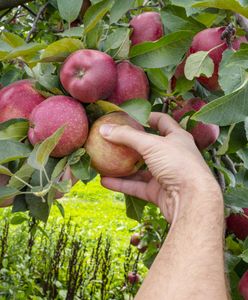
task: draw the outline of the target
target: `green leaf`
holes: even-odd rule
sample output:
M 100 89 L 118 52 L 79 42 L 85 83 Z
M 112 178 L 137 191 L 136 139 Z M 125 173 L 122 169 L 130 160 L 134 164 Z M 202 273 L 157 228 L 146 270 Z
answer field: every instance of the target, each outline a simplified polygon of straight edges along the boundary
M 20 158 L 27 158 L 30 153 L 31 152 L 29 147 L 26 145 L 22 143 L 16 141 L 10 140 L 0 140 L 0 164 L 2 164 L 19 159 Z
M 64 38 L 54 42 L 46 47 L 43 52 L 41 56 L 41 61 L 48 62 L 63 62 L 68 55 L 80 49 L 84 49 L 84 46 L 83 42 L 78 39 L 70 38 Z
M 53 171 L 52 174 L 51 179 L 53 180 L 60 176 L 60 175 L 64 169 L 67 163 L 68 159 L 68 157 L 63 157 L 65 158 L 60 159 Z
M 26 163 L 24 163 L 21 167 L 10 179 L 8 186 L 13 187 L 20 190 L 21 189 L 25 187 L 26 185 L 23 181 L 27 182 L 28 183 L 34 171 L 34 170 L 31 166 Z
M 19 190 L 16 189 L 11 187 L 5 186 L 4 187 L 0 187 L 0 203 L 3 199 L 4 200 L 14 197 L 20 193 Z
M 235 188 L 229 188 L 227 192 L 226 191 L 224 195 L 225 203 L 226 205 L 233 206 L 241 208 L 248 207 L 248 196 L 247 198 L 248 193 L 248 189 L 243 187 L 237 187 Z
M 106 52 L 112 49 L 116 49 L 120 47 L 123 43 L 123 42 L 128 35 L 128 39 L 129 38 L 130 30 L 129 28 L 118 28 L 115 30 L 110 34 L 108 36 L 104 43 L 104 51 Z
M 31 43 L 27 44 L 25 44 L 14 49 L 10 51 L 9 52 L 6 56 L 4 56 L 2 60 L 8 60 L 19 57 L 23 57 L 36 54 L 37 52 L 38 51 L 43 49 L 47 46 L 45 44 Z
M 82 156 L 85 155 L 86 151 L 84 148 L 81 148 L 75 151 L 69 156 L 68 160 L 68 164 L 71 165 L 78 163 Z
M 192 119 L 206 123 L 211 123 L 216 124 L 222 126 L 230 125 L 236 123 L 242 122 L 247 118 L 248 114 L 247 96 L 248 92 L 248 75 L 245 82 L 239 89 L 228 95 L 226 95 L 211 102 L 205 106 L 199 111 L 192 116 Z
M 144 209 L 147 204 L 147 202 L 138 198 L 127 195 L 125 195 L 126 208 L 126 212 L 127 216 L 128 217 L 137 221 L 140 222 L 141 220 Z
M 104 0 L 100 2 L 99 2 L 96 4 L 89 7 L 85 14 L 84 19 L 84 29 L 85 33 L 87 33 L 94 28 L 97 24 L 105 15 L 110 9 L 113 3 L 113 0 Z
M 192 5 L 194 7 L 205 7 L 207 8 L 212 7 L 220 9 L 230 10 L 236 13 L 237 13 L 241 14 L 247 18 L 248 18 L 248 12 L 247 8 L 243 7 L 238 0 L 209 0 L 205 1 L 199 1 Z
M 158 89 L 163 90 L 167 90 L 168 86 L 168 79 L 166 75 L 166 71 L 163 69 L 157 68 L 159 69 L 149 69 L 147 70 L 147 74 L 149 79 L 155 87 L 156 86 Z
M 20 141 L 27 136 L 29 125 L 28 121 L 23 119 L 11 119 L 11 120 L 4 122 L 0 124 L 0 140 L 8 140 L 8 139 Z
M 84 29 L 81 27 L 71 27 L 71 28 L 60 33 L 55 34 L 62 37 L 83 37 L 83 33 Z
M 144 68 L 160 68 L 168 66 L 174 66 L 180 63 L 181 59 L 188 49 L 190 45 L 193 36 L 193 32 L 185 30 L 186 31 L 180 31 L 169 34 L 163 37 L 159 40 L 155 42 L 146 42 L 133 46 L 130 51 L 130 55 L 131 61 L 135 64 L 140 66 Z
M 54 188 L 60 192 L 64 194 L 69 192 L 72 186 L 72 184 L 71 180 L 66 180 L 62 181 L 53 183 L 53 188 Z
M 202 76 L 203 75 L 208 78 L 211 77 L 214 71 L 214 63 L 212 59 L 209 56 L 207 51 L 199 51 L 193 54 L 192 54 L 187 58 L 184 70 L 185 76 L 188 80 L 193 80 L 193 78 Z
M 244 250 L 246 251 L 242 251 L 244 252 L 240 255 L 238 256 L 241 258 L 243 258 L 241 259 L 247 263 L 248 263 L 248 249 Z
M 221 172 L 224 176 L 226 181 L 230 187 L 235 187 L 236 183 L 236 179 L 232 172 L 225 168 L 225 167 L 215 164 L 212 164 L 210 161 L 209 165 L 215 168 L 220 171 L 221 171 Z
M 1 165 L 0 165 L 0 174 L 11 176 L 14 174 L 6 167 Z
M 24 222 L 28 221 L 29 219 L 27 215 L 23 213 L 19 213 L 15 215 L 11 218 L 10 223 L 13 225 L 18 225 L 23 223 Z
M 78 16 L 80 12 L 83 2 L 83 0 L 69 0 L 71 1 L 65 0 L 57 0 L 58 9 L 61 17 L 69 23 L 75 20 Z
M 45 165 L 47 164 L 49 157 L 49 156 L 56 146 L 64 132 L 65 126 L 63 126 L 58 129 L 49 137 L 40 144 L 35 145 L 34 149 L 30 155 L 28 159 L 28 164 L 34 168 L 38 170 L 43 170 Z
M 89 179 L 90 179 L 91 175 L 90 170 L 91 170 L 90 165 L 90 158 L 88 154 L 86 153 L 81 157 L 80 161 L 75 164 L 71 165 L 71 170 L 73 174 L 76 178 L 80 180 L 85 181 Z
M 244 148 L 240 150 L 237 152 L 237 154 L 242 161 L 243 161 L 244 165 L 245 168 L 248 169 L 248 148 Z
M 30 211 L 30 215 L 35 218 L 44 222 L 47 222 L 50 211 L 50 207 L 47 202 L 48 201 L 43 201 L 43 199 L 32 194 L 27 194 L 26 196 L 26 200 L 27 206 Z
M 65 213 L 63 205 L 58 201 L 55 201 L 55 204 L 59 210 L 63 218 L 65 217 Z
M 110 24 L 118 22 L 126 13 L 129 9 L 133 7 L 135 3 L 135 0 L 124 0 L 126 1 L 120 0 L 116 0 L 110 12 Z
M 22 38 L 15 34 L 10 32 L 4 31 L 3 33 L 2 31 L 1 40 L 2 40 L 12 47 L 15 48 L 23 45 L 24 43 L 25 45 L 25 42 Z
M 122 109 L 126 112 L 132 117 L 145 126 L 146 126 L 151 112 L 151 103 L 148 101 L 144 99 L 133 99 L 128 101 L 127 101 L 120 105 L 121 109 Z

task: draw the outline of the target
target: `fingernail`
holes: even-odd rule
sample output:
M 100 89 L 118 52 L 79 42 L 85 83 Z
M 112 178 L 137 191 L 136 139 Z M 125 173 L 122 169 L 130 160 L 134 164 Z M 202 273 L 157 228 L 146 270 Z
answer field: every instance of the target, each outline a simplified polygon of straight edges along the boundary
M 105 137 L 109 136 L 110 135 L 113 128 L 113 126 L 108 124 L 104 124 L 106 125 L 103 125 L 100 127 L 100 131 L 99 129 L 101 135 Z

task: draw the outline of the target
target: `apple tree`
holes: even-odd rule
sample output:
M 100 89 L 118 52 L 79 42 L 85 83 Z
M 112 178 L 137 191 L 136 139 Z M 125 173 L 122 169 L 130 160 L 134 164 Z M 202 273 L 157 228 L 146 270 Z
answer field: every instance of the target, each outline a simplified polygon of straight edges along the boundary
M 129 125 L 139 130 L 153 131 L 148 124 L 149 113 L 156 111 L 169 114 L 193 135 L 195 142 L 220 185 L 224 195 L 226 212 L 225 256 L 228 276 L 233 299 L 248 299 L 248 237 L 248 169 L 247 126 L 248 106 L 247 102 L 248 88 L 248 2 L 240 0 L 124 0 L 47 0 L 10 0 L 0 2 L 0 159 L 0 193 L 1 207 L 12 205 L 12 213 L 24 212 L 40 221 L 47 222 L 52 204 L 56 205 L 63 216 L 64 210 L 59 200 L 79 179 L 86 184 L 98 174 L 116 177 L 131 175 L 140 168 L 146 168 L 140 156 L 131 149 L 104 141 L 99 134 L 99 125 L 109 123 Z M 131 238 L 131 243 L 142 255 L 148 268 L 156 256 L 169 230 L 169 226 L 156 208 L 140 199 L 125 195 L 127 216 L 140 222 Z M 139 277 L 135 272 L 130 275 L 130 280 L 135 284 Z

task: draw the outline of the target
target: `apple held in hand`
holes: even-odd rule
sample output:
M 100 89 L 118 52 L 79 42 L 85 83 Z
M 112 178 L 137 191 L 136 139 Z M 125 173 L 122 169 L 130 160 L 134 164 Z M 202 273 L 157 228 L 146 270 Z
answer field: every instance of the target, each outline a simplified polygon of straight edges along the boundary
M 149 83 L 145 73 L 140 67 L 136 66 L 131 63 L 127 61 L 123 61 L 117 65 L 117 83 L 115 88 L 112 94 L 109 98 L 109 101 L 118 105 L 128 100 L 138 98 L 144 99 L 148 99 L 149 93 Z
M 125 146 L 121 145 L 114 144 L 108 141 L 103 138 L 99 131 L 100 127 L 105 124 L 127 125 L 139 130 L 144 131 L 144 128 L 137 121 L 130 117 L 127 113 L 123 112 L 114 112 L 103 116 L 96 120 L 91 129 L 85 147 L 87 151 L 91 158 L 92 167 L 96 169 L 100 174 L 104 176 L 115 177 L 121 177 L 128 176 L 136 172 L 138 169 L 136 165 L 138 163 L 142 160 L 141 156 L 134 150 Z
M 148 41 L 155 41 L 159 39 L 164 35 L 164 31 L 162 22 L 160 14 L 156 12 L 145 12 L 141 14 L 137 16 L 136 16 L 131 20 L 130 25 L 133 30 L 131 37 L 132 46 L 133 45 L 139 44 Z
M 114 60 L 108 55 L 102 52 L 95 50 L 78 50 L 70 55 L 65 61 L 60 72 L 60 80 L 63 86 L 68 93 L 75 98 L 84 103 L 89 103 L 97 101 L 97 100 L 106 99 L 111 95 L 116 85 L 117 79 L 117 69 Z
M 45 99 L 45 98 L 34 89 L 32 80 L 21 80 L 16 82 L 15 82 L 4 88 L 0 90 L 0 122 L 4 122 L 11 119 L 17 118 L 21 118 L 28 119 L 33 109 Z
M 219 126 L 212 124 L 205 124 L 201 122 L 198 122 L 190 131 L 190 132 L 194 138 L 195 142 L 197 146 L 200 150 L 203 150 L 207 148 L 211 145 L 215 143 L 218 138 L 220 131 Z M 175 120 L 179 122 L 186 113 L 192 111 L 197 111 L 201 109 L 200 108 L 207 104 L 199 98 L 195 98 L 188 100 L 183 106 L 183 107 L 176 108 L 173 112 L 173 116 Z
M 248 300 L 248 271 L 246 271 L 243 275 L 239 283 L 239 284 L 238 288 L 241 295 L 243 296 L 244 300 Z
M 226 226 L 228 231 L 235 234 L 237 238 L 238 238 L 241 240 L 245 240 L 248 235 L 248 208 L 244 208 L 244 213 L 247 217 L 237 214 L 231 214 L 226 220 Z
M 0 174 L 0 187 L 3 187 L 7 185 L 9 181 L 10 177 L 6 175 L 2 174 Z M 1 208 L 6 207 L 7 207 L 13 204 L 14 198 L 15 197 L 11 197 L 11 198 L 3 200 L 4 201 L 0 201 L 0 206 Z
M 206 29 L 200 32 L 194 37 L 190 50 L 190 55 L 199 51 L 207 51 L 211 50 L 208 56 L 213 60 L 214 64 L 214 72 L 212 76 L 208 78 L 201 76 L 197 80 L 210 91 L 216 91 L 221 89 L 218 82 L 218 74 L 220 62 L 221 62 L 223 53 L 228 47 L 227 43 L 220 38 L 222 34 L 226 27 L 219 27 L 217 28 L 212 28 Z M 235 38 L 232 43 L 233 49 L 235 50 L 239 49 L 242 42 L 246 42 L 246 39 L 244 37 L 238 38 L 240 39 Z
M 30 126 L 28 134 L 28 138 L 33 145 L 40 143 L 54 133 L 58 129 L 63 126 L 65 126 L 64 132 L 54 150 L 52 151 L 51 156 L 56 157 L 62 157 L 68 155 L 79 148 L 85 143 L 88 133 L 88 120 L 84 109 L 80 102 L 68 96 L 54 96 L 49 98 L 34 109 L 30 117 Z

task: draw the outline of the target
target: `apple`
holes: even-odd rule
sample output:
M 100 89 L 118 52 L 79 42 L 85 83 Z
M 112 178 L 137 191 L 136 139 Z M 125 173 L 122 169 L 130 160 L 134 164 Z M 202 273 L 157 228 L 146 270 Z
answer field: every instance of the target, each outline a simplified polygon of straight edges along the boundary
M 28 138 L 32 145 L 34 145 L 41 142 L 50 136 L 60 127 L 65 126 L 64 132 L 54 150 L 52 151 L 51 156 L 56 157 L 62 157 L 70 154 L 74 151 L 83 146 L 86 140 L 88 133 L 88 120 L 84 109 L 80 102 L 68 96 L 53 96 L 40 104 L 33 110 L 30 116 L 30 127 L 28 133 Z
M 133 285 L 139 282 L 140 280 L 140 276 L 135 272 L 129 272 L 128 275 L 128 282 Z
M 131 236 L 130 243 L 130 244 L 134 246 L 138 246 L 140 242 L 140 238 L 141 238 L 139 233 L 135 233 Z
M 148 41 L 155 41 L 161 38 L 164 34 L 163 24 L 161 18 L 160 14 L 156 12 L 145 12 L 141 14 L 136 16 L 131 20 L 130 25 L 133 30 L 132 34 L 131 35 L 131 39 L 132 45 L 134 45 L 142 43 Z
M 202 31 L 196 34 L 192 42 L 189 52 L 191 54 L 195 53 L 199 51 L 208 51 L 214 48 L 216 48 L 209 53 L 209 57 L 213 60 L 214 64 L 214 71 L 213 75 L 209 78 L 202 76 L 197 79 L 200 83 L 210 91 L 217 91 L 221 89 L 218 82 L 218 75 L 219 65 L 222 59 L 223 52 L 228 48 L 227 43 L 220 38 L 222 34 L 226 27 L 218 27 L 216 28 L 209 28 Z M 247 41 L 244 37 L 239 38 L 235 38 L 232 43 L 233 49 L 236 50 L 240 48 L 240 44 Z
M 0 122 L 4 122 L 11 119 L 17 118 L 21 118 L 28 119 L 33 109 L 45 99 L 42 95 L 37 92 L 33 86 L 34 83 L 30 80 L 21 80 L 13 83 L 5 87 L 0 90 Z
M 240 282 L 239 283 L 238 290 L 239 288 L 239 293 L 243 296 L 244 300 L 248 300 L 248 271 L 246 271 L 241 278 Z
M 207 148 L 211 145 L 215 143 L 218 138 L 220 131 L 219 126 L 218 126 L 214 124 L 205 124 L 201 122 L 198 122 L 190 131 L 190 132 L 194 138 L 196 144 L 200 150 L 203 150 Z M 173 116 L 175 120 L 179 122 L 186 113 L 192 111 L 197 111 L 201 109 L 206 104 L 202 99 L 198 98 L 192 98 L 184 103 L 183 107 L 179 107 L 174 110 L 173 112 Z
M 148 99 L 149 95 L 149 83 L 145 73 L 140 67 L 134 65 L 128 61 L 123 61 L 117 65 L 117 83 L 115 88 L 112 94 L 109 98 L 109 101 L 118 105 L 128 100 L 138 98 L 144 99 Z
M 248 235 L 248 208 L 244 208 L 244 213 L 247 217 L 237 214 L 231 214 L 226 220 L 226 226 L 228 231 L 234 233 L 238 239 L 239 238 L 241 240 L 245 240 Z
M 84 103 L 90 103 L 102 99 L 107 99 L 112 93 L 116 85 L 117 79 L 117 68 L 113 59 L 108 55 L 102 52 L 95 50 L 78 50 L 70 55 L 65 61 L 60 72 L 60 81 L 67 92 L 73 97 Z
M 85 147 L 87 151 L 91 158 L 92 167 L 96 169 L 102 176 L 115 177 L 121 177 L 128 176 L 136 172 L 138 169 L 136 164 L 142 160 L 142 157 L 134 150 L 125 146 L 121 145 L 114 144 L 110 142 L 103 138 L 99 131 L 100 127 L 104 124 L 108 124 L 127 125 L 144 132 L 144 128 L 137 121 L 130 117 L 127 113 L 123 112 L 114 112 L 103 116 L 96 120 L 91 129 Z
M 0 174 L 0 187 L 6 186 L 8 184 L 10 177 L 8 175 Z M 14 198 L 15 197 L 11 197 L 11 198 L 3 200 L 4 201 L 0 201 L 0 208 L 7 207 L 13 204 Z

